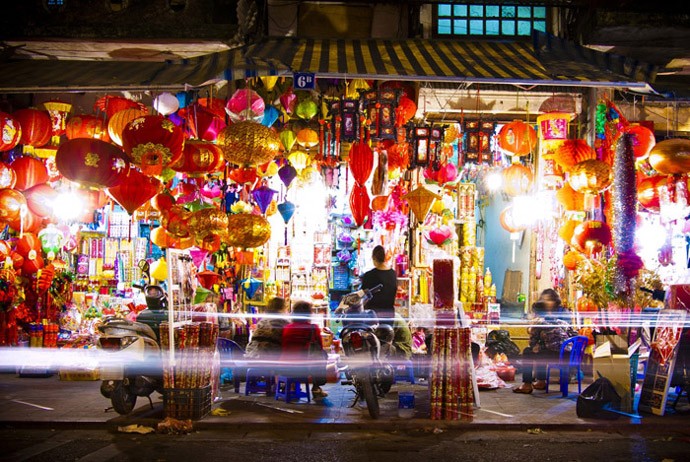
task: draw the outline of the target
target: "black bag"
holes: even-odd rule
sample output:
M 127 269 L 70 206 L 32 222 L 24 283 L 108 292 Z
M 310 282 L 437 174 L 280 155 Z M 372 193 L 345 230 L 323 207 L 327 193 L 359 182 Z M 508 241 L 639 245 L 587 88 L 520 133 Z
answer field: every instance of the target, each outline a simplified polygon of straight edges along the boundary
M 510 360 L 520 355 L 520 349 L 510 338 L 510 333 L 506 330 L 501 329 L 488 332 L 486 344 L 486 352 L 491 359 L 497 354 L 504 353 Z
M 621 399 L 613 385 L 607 378 L 599 376 L 599 378 L 586 388 L 577 398 L 576 411 L 578 417 L 583 418 L 591 418 L 611 420 L 619 418 L 619 414 L 609 411 L 604 407 L 620 408 Z

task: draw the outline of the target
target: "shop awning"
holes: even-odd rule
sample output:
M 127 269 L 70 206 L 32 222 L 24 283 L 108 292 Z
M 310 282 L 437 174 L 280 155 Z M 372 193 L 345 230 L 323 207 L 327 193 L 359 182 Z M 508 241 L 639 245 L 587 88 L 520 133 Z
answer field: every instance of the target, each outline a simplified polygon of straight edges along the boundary
M 380 39 L 358 40 L 279 38 L 272 38 L 248 47 L 245 55 L 269 63 L 279 63 L 295 72 L 311 72 L 322 78 L 352 78 L 432 81 L 443 82 L 468 82 L 500 84 L 546 85 L 603 87 L 607 86 L 628 87 L 647 87 L 647 77 L 653 77 L 653 73 L 624 74 L 611 71 L 615 59 L 607 58 L 608 67 L 602 65 L 599 54 L 607 54 L 590 50 L 592 54 L 585 53 L 580 50 L 571 57 L 559 60 L 555 58 L 557 51 L 547 53 L 542 45 L 537 54 L 534 45 L 524 42 L 455 41 L 418 39 L 400 40 L 386 40 Z
M 612 53 L 597 51 L 551 35 L 535 31 L 533 35 L 534 48 L 536 56 L 544 66 L 551 77 L 556 80 L 599 82 L 608 82 L 612 85 L 633 88 L 641 88 L 654 81 L 657 73 L 657 66 L 624 56 Z
M 152 90 L 178 90 L 203 86 L 222 80 L 232 80 L 253 77 L 259 75 L 271 75 L 279 72 L 274 66 L 246 57 L 241 49 L 212 53 L 189 59 L 163 62 L 52 60 L 29 59 L 0 62 L 0 93 L 67 91 Z

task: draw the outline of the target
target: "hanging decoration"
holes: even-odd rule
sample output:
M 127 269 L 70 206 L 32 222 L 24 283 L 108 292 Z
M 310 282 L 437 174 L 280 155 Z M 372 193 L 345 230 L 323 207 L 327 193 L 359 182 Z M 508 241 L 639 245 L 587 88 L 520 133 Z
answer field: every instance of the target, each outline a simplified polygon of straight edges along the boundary
M 16 159 L 12 162 L 11 166 L 15 173 L 16 177 L 14 188 L 20 191 L 23 191 L 32 187 L 38 184 L 45 183 L 49 180 L 49 175 L 44 163 L 40 160 L 29 156 L 23 156 Z
M 285 129 L 280 132 L 279 137 L 283 150 L 287 153 L 291 151 L 295 143 L 297 138 L 295 132 L 289 129 Z
M 76 182 L 84 186 L 96 188 L 108 188 L 117 185 L 129 170 L 129 163 L 123 159 L 124 154 L 118 147 L 104 141 L 96 139 L 80 138 L 66 141 L 61 144 L 56 154 L 55 161 L 57 168 L 66 179 Z
M 287 189 L 298 174 L 296 169 L 289 163 L 285 163 L 278 171 L 278 175 L 281 180 Z
M 158 179 L 146 175 L 136 170 L 132 169 L 126 174 L 121 175 L 121 180 L 114 186 L 110 187 L 106 190 L 107 194 L 127 211 L 131 215 L 141 206 L 152 198 L 160 191 L 162 184 Z
M 319 137 L 318 133 L 314 130 L 310 128 L 303 128 L 297 132 L 296 137 L 296 141 L 298 145 L 307 150 L 309 150 L 319 144 Z
M 653 131 L 642 125 L 636 123 L 632 123 L 624 128 L 625 133 L 631 135 L 631 142 L 634 156 L 636 161 L 645 160 L 656 143 Z
M 141 103 L 125 97 L 109 95 L 107 95 L 100 98 L 95 102 L 94 107 L 95 112 L 99 110 L 105 112 L 108 119 L 110 119 L 118 112 L 129 109 L 133 109 L 146 110 L 146 106 Z
M 360 91 L 361 108 L 367 120 L 369 131 L 369 135 L 373 140 L 396 139 L 396 111 L 400 94 L 399 90 L 389 89 L 379 89 L 377 90 L 368 90 Z
M 359 107 L 359 100 L 357 95 L 357 99 L 340 98 L 333 101 L 330 105 L 329 110 L 329 114 L 333 121 L 331 127 L 333 136 L 335 140 L 335 147 L 339 146 L 341 142 L 352 142 L 358 139 L 358 135 L 360 130 Z
M 302 151 L 293 151 L 288 155 L 288 160 L 291 166 L 296 170 L 297 174 L 301 174 L 304 169 L 311 163 L 311 158 L 306 152 Z
M 75 115 L 69 118 L 66 123 L 65 134 L 68 140 L 71 140 L 77 138 L 90 138 L 99 139 L 106 142 L 110 142 L 110 139 L 107 128 L 107 121 L 103 118 L 93 115 L 81 114 L 79 115 Z
M 513 197 L 526 194 L 532 189 L 533 175 L 531 169 L 526 166 L 519 163 L 514 163 L 502 171 L 504 192 L 509 196 Z
M 208 141 L 215 141 L 221 131 L 226 127 L 225 116 L 223 111 L 220 112 L 220 115 L 214 110 L 203 105 L 199 101 L 183 109 L 179 110 L 177 114 L 184 118 L 192 138 Z
M 418 224 L 422 224 L 431 207 L 434 200 L 440 200 L 442 197 L 422 186 L 420 186 L 404 195 L 403 198 L 408 203 L 410 208 L 414 214 Z
M 537 144 L 537 134 L 532 126 L 522 121 L 516 120 L 503 126 L 498 134 L 498 147 L 514 156 L 522 157 L 530 154 Z
M 217 236 L 223 239 L 227 232 L 228 224 L 228 216 L 222 211 L 214 207 L 210 207 L 201 209 L 192 213 L 187 220 L 187 227 L 191 234 L 197 242 L 203 241 L 210 235 Z
M 667 175 L 654 175 L 640 179 L 637 185 L 637 199 L 640 205 L 650 212 L 659 212 L 660 206 L 660 196 L 661 188 L 666 187 L 667 189 L 668 179 Z
M 146 115 L 133 120 L 127 125 L 122 134 L 123 147 L 125 152 L 129 155 L 131 161 L 141 169 L 142 173 L 149 175 L 161 175 L 164 168 L 181 160 L 184 144 L 184 136 L 182 130 L 167 119 L 158 115 Z
M 57 146 L 60 142 L 60 136 L 64 134 L 66 129 L 66 120 L 72 108 L 71 104 L 60 101 L 48 101 L 43 103 L 43 106 L 47 111 L 51 121 L 51 144 L 52 144 Z
M 20 218 L 20 214 L 27 206 L 27 202 L 25 196 L 20 192 L 14 189 L 0 189 L 0 221 L 5 223 L 15 221 Z
M 667 175 L 680 174 L 684 174 L 690 172 L 690 140 L 686 139 L 668 139 L 658 143 L 651 149 L 648 159 L 650 164 L 658 173 Z
M 410 161 L 412 167 L 424 167 L 431 165 L 438 161 L 441 148 L 444 136 L 444 128 L 436 126 L 426 126 L 410 125 L 408 131 L 408 141 L 411 147 L 412 154 Z
M 167 116 L 175 112 L 180 108 L 180 104 L 178 98 L 174 95 L 168 92 L 164 92 L 156 96 L 153 101 L 153 106 L 155 110 L 163 116 Z
M 18 120 L 14 116 L 0 111 L 0 152 L 11 150 L 19 144 L 22 135 L 21 128 Z
M 596 108 L 595 129 L 595 149 L 597 152 L 598 159 L 612 166 L 614 156 L 615 146 L 617 139 L 624 131 L 626 126 L 628 126 L 628 122 L 626 118 L 622 116 L 619 109 L 609 100 L 603 100 L 598 103 Z
M 225 241 L 228 246 L 246 248 L 253 248 L 261 246 L 267 242 L 271 235 L 271 228 L 269 222 L 262 216 L 249 213 L 236 213 L 228 216 L 228 234 Z
M 279 154 L 281 146 L 281 142 L 276 132 L 258 123 L 247 121 L 242 121 L 230 125 L 222 130 L 217 139 L 217 143 L 223 150 L 224 156 L 228 162 L 238 165 L 258 165 L 263 164 L 271 160 Z
M 597 156 L 596 152 L 585 140 L 579 139 L 572 139 L 570 140 L 565 140 L 557 146 L 553 155 L 553 159 L 561 168 L 566 173 L 570 172 L 575 165 L 586 160 L 594 160 Z
M 374 159 L 373 151 L 371 149 L 364 141 L 355 141 L 350 150 L 348 164 L 353 177 L 356 183 L 360 185 L 364 185 L 372 172 Z
M 277 208 L 280 214 L 283 219 L 285 225 L 284 238 L 284 245 L 288 246 L 288 224 L 290 220 L 294 214 L 296 208 L 294 204 L 289 201 L 285 201 L 285 202 L 278 204 Z
M 296 104 L 295 113 L 299 118 L 307 121 L 313 118 L 317 114 L 318 110 L 318 105 L 309 96 Z
M 4 163 L 0 162 L 0 189 L 10 188 L 14 188 L 17 178 L 14 169 L 10 166 Z
M 13 113 L 13 117 L 18 123 L 21 128 L 20 144 L 23 144 L 23 153 L 32 154 L 34 147 L 41 147 L 47 144 L 51 138 L 51 131 L 52 123 L 50 117 L 46 111 L 41 111 L 34 108 L 19 109 Z
M 184 143 L 182 155 L 177 162 L 171 164 L 170 168 L 175 171 L 185 173 L 190 176 L 201 176 L 205 174 L 217 172 L 223 169 L 225 162 L 221 148 L 215 144 L 207 141 L 193 140 L 189 140 Z
M 261 120 L 261 124 L 267 127 L 272 127 L 279 118 L 281 114 L 279 110 L 274 106 L 266 106 L 263 116 Z
M 495 131 L 496 123 L 491 121 L 473 120 L 465 120 L 463 123 L 463 150 L 464 156 L 463 163 L 467 162 L 479 164 L 491 162 L 492 157 L 490 139 Z
M 610 186 L 613 179 L 611 167 L 606 162 L 594 159 L 584 161 L 577 164 L 571 169 L 568 180 L 573 189 L 582 193 L 595 195 L 604 191 Z
M 110 140 L 115 144 L 122 147 L 122 134 L 127 125 L 134 119 L 147 115 L 148 111 L 145 109 L 133 108 L 131 109 L 125 109 L 116 113 L 109 117 L 107 129 Z
M 259 208 L 264 215 L 272 201 L 274 196 L 277 192 L 269 187 L 265 183 L 258 187 L 253 190 L 252 195 Z
M 349 200 L 351 212 L 354 220 L 357 226 L 362 226 L 371 212 L 370 203 L 370 198 L 366 187 L 358 183 L 355 183 L 351 191 Z
M 584 253 L 590 257 L 603 251 L 611 242 L 612 237 L 610 228 L 606 223 L 596 220 L 589 220 L 578 225 L 575 229 L 571 241 L 571 245 L 577 250 Z
M 265 109 L 265 104 L 263 99 L 253 90 L 244 88 L 236 90 L 234 94 L 227 101 L 225 108 L 227 114 L 233 122 L 248 121 L 261 122 Z

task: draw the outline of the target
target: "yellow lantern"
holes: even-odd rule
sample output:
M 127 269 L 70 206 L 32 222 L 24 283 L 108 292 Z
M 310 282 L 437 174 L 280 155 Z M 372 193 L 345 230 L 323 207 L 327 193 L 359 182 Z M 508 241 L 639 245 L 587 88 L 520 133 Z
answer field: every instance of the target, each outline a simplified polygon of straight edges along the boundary
M 311 159 L 309 155 L 303 151 L 294 151 L 288 156 L 288 160 L 290 163 L 297 171 L 299 173 L 310 163 Z
M 425 218 L 429 211 L 434 200 L 440 200 L 442 197 L 434 193 L 422 186 L 421 186 L 406 194 L 403 198 L 407 201 L 419 224 L 423 223 Z
M 167 280 L 168 276 L 168 270 L 167 263 L 164 256 L 159 259 L 151 265 L 151 270 L 150 274 L 152 278 L 158 281 L 162 281 Z
M 217 235 L 223 237 L 228 226 L 228 217 L 226 213 L 216 208 L 205 208 L 192 213 L 188 220 L 187 226 L 190 232 L 197 241 L 202 240 L 210 234 Z
M 594 194 L 598 194 L 604 191 L 611 185 L 613 177 L 611 168 L 606 162 L 594 159 L 586 160 L 577 164 L 571 169 L 568 180 L 572 188 L 576 191 L 583 193 Z
M 269 240 L 271 235 L 271 229 L 270 224 L 263 216 L 246 213 L 233 214 L 228 216 L 228 232 L 225 241 L 228 245 L 233 247 L 252 248 L 261 246 Z

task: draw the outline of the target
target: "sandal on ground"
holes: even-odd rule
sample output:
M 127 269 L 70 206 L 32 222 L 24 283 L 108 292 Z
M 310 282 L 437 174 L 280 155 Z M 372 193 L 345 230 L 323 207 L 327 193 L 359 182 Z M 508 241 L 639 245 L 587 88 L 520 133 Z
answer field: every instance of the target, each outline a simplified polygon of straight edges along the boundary
M 312 394 L 314 398 L 324 398 L 328 396 L 328 393 L 323 390 L 320 388 L 315 388 L 317 389 L 312 389 Z
M 537 390 L 545 390 L 546 388 L 546 381 L 544 380 L 538 380 L 533 384 L 533 388 Z
M 531 394 L 533 391 L 533 387 L 529 384 L 524 384 L 516 388 L 511 389 L 515 393 L 527 394 Z

